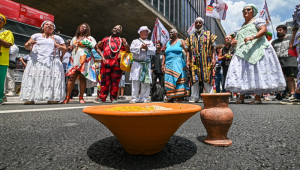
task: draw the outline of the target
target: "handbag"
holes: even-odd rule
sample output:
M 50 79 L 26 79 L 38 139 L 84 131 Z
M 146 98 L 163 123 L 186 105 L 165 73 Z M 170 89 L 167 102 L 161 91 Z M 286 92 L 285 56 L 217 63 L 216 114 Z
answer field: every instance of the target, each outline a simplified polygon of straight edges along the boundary
M 121 61 L 120 62 L 120 69 L 127 72 L 130 72 L 133 60 L 132 53 L 128 53 L 125 51 L 120 51 L 119 53 L 119 57 Z
M 288 52 L 289 55 L 293 57 L 297 57 L 298 56 L 297 53 L 296 48 L 292 48 L 294 49 L 289 49 Z
M 17 63 L 14 61 L 9 61 L 9 68 L 12 69 L 16 69 L 17 67 Z

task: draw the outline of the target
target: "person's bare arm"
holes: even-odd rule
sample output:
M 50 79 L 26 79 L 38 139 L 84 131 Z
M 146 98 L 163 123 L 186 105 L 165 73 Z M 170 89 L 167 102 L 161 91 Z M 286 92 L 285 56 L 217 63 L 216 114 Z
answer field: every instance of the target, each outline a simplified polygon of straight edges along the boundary
M 130 49 L 129 45 L 124 37 L 123 39 L 122 37 L 122 42 L 125 48 L 125 51 L 128 53 L 130 53 Z
M 162 72 L 165 73 L 165 52 L 162 59 Z
M 23 60 L 23 56 L 21 59 L 20 57 L 20 61 L 23 62 L 21 63 L 25 65 L 25 68 L 27 66 L 26 62 Z
M 9 48 L 13 45 L 1 39 L 0 40 L 0 45 L 6 48 Z
M 189 49 L 185 41 L 182 40 L 182 45 L 186 55 L 186 64 L 188 70 L 189 68 L 190 64 L 190 60 L 189 57 L 190 59 L 189 54 Z
M 103 54 L 101 50 L 102 45 L 103 47 L 103 42 L 101 41 L 100 40 L 94 48 L 96 51 L 101 57 L 104 62 L 105 62 L 105 56 L 104 58 Z
M 248 41 L 251 41 L 255 39 L 261 38 L 261 37 L 265 36 L 266 32 L 267 34 L 267 29 L 266 25 L 263 25 L 259 27 L 258 34 L 257 32 L 255 36 L 248 37 L 247 36 L 244 40 L 246 44 Z
M 25 43 L 25 49 L 27 50 L 31 50 L 32 46 L 38 42 L 34 41 L 31 37 L 28 41 L 28 42 Z
M 67 52 L 67 48 L 65 44 L 56 44 L 55 42 L 55 48 L 56 48 L 62 51 L 62 56 Z
M 293 49 L 293 45 L 295 38 L 298 28 L 293 28 L 293 33 L 292 38 L 290 42 L 289 47 L 291 49 Z
M 213 67 L 215 66 L 216 62 L 215 53 L 215 49 L 213 45 L 212 47 L 211 47 L 213 51 L 212 58 L 212 63 L 211 63 Z

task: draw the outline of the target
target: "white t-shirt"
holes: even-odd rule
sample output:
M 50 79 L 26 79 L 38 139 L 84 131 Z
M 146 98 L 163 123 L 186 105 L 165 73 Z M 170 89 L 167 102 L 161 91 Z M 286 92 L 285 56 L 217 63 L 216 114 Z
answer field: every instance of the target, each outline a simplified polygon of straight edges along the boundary
M 21 58 L 23 58 L 23 60 L 29 61 L 31 58 L 29 54 L 27 55 Z
M 18 56 L 19 49 L 14 43 L 10 48 L 9 56 L 9 60 L 12 61 L 16 61 L 17 56 Z
M 64 54 L 62 63 L 64 64 L 68 64 L 69 60 L 69 58 L 71 55 L 73 53 L 68 51 Z

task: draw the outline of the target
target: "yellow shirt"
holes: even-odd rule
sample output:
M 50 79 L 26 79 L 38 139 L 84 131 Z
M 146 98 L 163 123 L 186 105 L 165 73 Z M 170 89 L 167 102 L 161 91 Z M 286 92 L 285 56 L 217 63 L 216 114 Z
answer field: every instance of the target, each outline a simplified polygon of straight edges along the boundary
M 3 65 L 8 66 L 9 64 L 9 54 L 10 48 L 6 48 L 0 45 L 0 53 L 1 51 L 0 60 L 0 65 Z M 13 45 L 14 41 L 14 37 L 11 31 L 7 30 L 6 31 L 3 27 L 0 31 L 0 39 L 9 43 L 12 45 Z

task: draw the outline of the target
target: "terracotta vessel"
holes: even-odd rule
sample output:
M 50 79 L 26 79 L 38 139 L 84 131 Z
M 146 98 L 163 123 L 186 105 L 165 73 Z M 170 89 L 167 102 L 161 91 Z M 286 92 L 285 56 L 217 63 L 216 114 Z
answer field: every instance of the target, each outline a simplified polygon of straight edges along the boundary
M 211 145 L 216 146 L 230 146 L 232 143 L 232 141 L 226 137 L 233 120 L 233 114 L 232 110 L 228 108 L 228 105 L 230 93 L 218 93 L 212 94 L 204 93 L 206 94 L 201 94 L 204 103 L 204 107 L 200 114 L 201 120 L 206 129 L 208 134 L 207 135 L 204 139 L 204 142 Z
M 199 111 L 201 110 L 201 107 L 197 105 L 184 104 L 160 103 L 143 103 L 139 104 L 131 104 L 111 105 L 107 105 L 88 107 L 82 111 L 100 122 L 108 128 L 115 136 L 122 145 L 127 152 L 134 155 L 151 155 L 160 152 L 172 136 L 183 123 Z M 113 107 L 120 106 L 150 106 L 155 105 L 162 106 L 167 108 L 171 108 L 174 110 L 165 110 L 143 111 L 130 111 L 126 112 L 114 111 L 107 111 L 106 109 Z

